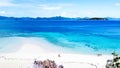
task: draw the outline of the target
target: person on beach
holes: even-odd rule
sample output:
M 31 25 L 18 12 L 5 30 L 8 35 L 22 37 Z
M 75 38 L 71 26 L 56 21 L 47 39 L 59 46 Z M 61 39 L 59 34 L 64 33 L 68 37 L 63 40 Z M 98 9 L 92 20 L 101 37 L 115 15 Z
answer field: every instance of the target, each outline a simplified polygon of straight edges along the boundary
M 59 59 L 61 56 L 59 53 L 58 55 Z

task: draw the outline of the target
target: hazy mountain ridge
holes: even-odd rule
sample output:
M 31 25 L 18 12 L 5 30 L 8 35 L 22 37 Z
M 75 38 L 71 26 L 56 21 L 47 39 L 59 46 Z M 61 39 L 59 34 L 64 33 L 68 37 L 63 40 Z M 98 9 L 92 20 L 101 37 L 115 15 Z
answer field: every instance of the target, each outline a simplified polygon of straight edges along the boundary
M 41 21 L 74 21 L 87 20 L 120 20 L 120 18 L 116 18 L 106 17 L 107 18 L 95 17 L 91 18 L 87 17 L 81 18 L 71 18 L 58 16 L 54 17 L 39 17 L 35 18 L 27 17 L 18 17 L 20 18 L 16 17 L 10 17 L 0 16 L 0 20 L 34 20 L 38 21 L 36 20 Z

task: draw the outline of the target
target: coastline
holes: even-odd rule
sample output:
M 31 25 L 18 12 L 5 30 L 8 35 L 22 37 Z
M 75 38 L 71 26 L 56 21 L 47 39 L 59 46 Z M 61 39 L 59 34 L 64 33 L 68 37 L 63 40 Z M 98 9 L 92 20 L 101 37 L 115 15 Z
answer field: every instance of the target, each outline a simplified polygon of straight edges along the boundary
M 22 46 L 17 52 L 7 53 L 0 53 L 0 67 L 5 68 L 31 68 L 33 67 L 33 63 L 35 59 L 40 60 L 44 60 L 48 59 L 53 60 L 58 64 L 62 64 L 65 68 L 72 68 L 76 67 L 75 68 L 79 67 L 88 68 L 88 67 L 91 68 L 105 68 L 106 61 L 109 59 L 112 59 L 112 55 L 106 55 L 104 54 L 98 55 L 99 54 L 93 55 L 82 54 L 64 53 L 54 50 L 51 50 L 54 48 L 48 49 L 47 48 L 49 47 L 44 47 L 44 45 L 48 45 L 52 46 L 51 45 L 42 41 L 41 42 L 40 40 L 41 44 L 39 47 L 37 43 L 32 43 L 34 42 L 30 43 L 29 39 L 28 42 L 26 38 L 25 40 L 26 40 Z M 58 54 L 60 54 L 60 57 L 58 57 Z M 44 43 L 46 44 L 43 44 Z

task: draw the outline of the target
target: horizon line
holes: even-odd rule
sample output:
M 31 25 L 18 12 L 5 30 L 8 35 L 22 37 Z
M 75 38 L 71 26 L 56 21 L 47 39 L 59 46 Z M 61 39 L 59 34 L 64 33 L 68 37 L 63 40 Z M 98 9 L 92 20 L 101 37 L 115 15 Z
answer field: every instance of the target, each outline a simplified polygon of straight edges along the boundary
M 120 18 L 120 17 L 106 17 L 108 16 L 104 17 L 96 17 L 98 16 L 92 17 L 86 17 L 88 16 L 84 17 L 71 17 L 59 16 L 55 16 L 43 17 L 38 16 L 34 17 L 30 16 L 19 16 L 21 17 L 17 16 L 4 16 L 0 15 L 0 17 L 7 17 L 20 18 L 49 18 L 56 17 L 69 18 Z

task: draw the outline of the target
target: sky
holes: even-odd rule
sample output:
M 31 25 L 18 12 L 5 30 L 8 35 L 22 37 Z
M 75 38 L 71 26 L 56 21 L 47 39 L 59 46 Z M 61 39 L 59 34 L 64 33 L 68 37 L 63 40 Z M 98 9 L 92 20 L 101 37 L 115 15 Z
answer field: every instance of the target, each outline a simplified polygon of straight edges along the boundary
M 120 0 L 0 0 L 0 16 L 17 17 L 51 17 L 55 16 L 72 17 L 111 17 L 120 18 Z

